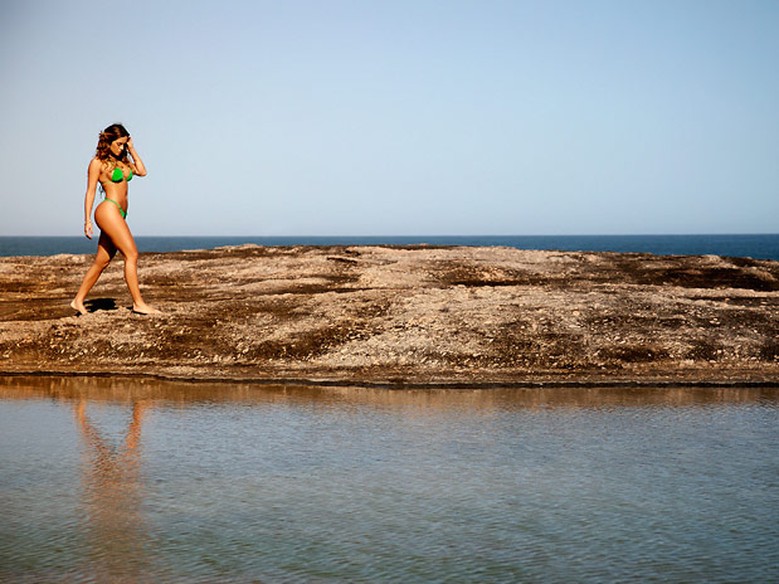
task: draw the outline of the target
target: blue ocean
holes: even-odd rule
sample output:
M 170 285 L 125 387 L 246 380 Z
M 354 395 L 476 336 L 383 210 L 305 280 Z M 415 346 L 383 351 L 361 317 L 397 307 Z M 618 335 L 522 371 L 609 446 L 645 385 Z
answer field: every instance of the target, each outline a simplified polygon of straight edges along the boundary
M 663 255 L 714 255 L 779 260 L 779 234 L 722 234 L 696 235 L 622 235 L 506 236 L 502 235 L 476 236 L 202 236 L 170 237 L 140 236 L 136 240 L 140 252 L 162 252 L 209 248 L 250 243 L 264 246 L 329 245 L 420 245 L 506 246 L 522 249 L 573 251 L 639 252 Z M 41 256 L 61 254 L 88 254 L 95 252 L 96 242 L 83 237 L 63 236 L 38 237 L 28 236 L 0 236 L 0 256 Z

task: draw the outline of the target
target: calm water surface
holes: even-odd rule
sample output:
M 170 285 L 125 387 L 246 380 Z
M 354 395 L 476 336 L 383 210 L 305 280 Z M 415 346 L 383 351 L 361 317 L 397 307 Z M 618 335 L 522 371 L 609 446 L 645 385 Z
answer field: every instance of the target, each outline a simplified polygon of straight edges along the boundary
M 779 389 L 535 389 L 414 391 L 186 384 L 116 380 L 0 378 L 0 582 L 31 582 L 753 582 L 779 581 Z

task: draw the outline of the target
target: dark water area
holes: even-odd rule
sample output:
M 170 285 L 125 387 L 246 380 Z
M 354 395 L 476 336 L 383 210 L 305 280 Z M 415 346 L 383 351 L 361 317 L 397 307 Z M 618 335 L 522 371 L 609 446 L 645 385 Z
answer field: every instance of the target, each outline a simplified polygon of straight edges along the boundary
M 256 237 L 248 236 L 159 237 L 141 236 L 136 238 L 140 252 L 164 252 L 194 249 L 210 249 L 216 247 L 249 243 L 266 246 L 322 245 L 451 245 L 478 246 L 504 246 L 525 249 L 575 251 L 652 253 L 662 255 L 715 255 L 761 259 L 779 260 L 779 234 L 754 234 L 718 235 L 623 235 L 545 236 L 295 236 Z M 0 236 L 0 256 L 53 255 L 62 253 L 75 254 L 95 253 L 96 243 L 83 237 L 20 237 Z
M 185 384 L 146 380 L 0 377 L 0 582 L 779 582 L 779 388 L 548 388 L 469 390 L 391 390 L 221 384 Z

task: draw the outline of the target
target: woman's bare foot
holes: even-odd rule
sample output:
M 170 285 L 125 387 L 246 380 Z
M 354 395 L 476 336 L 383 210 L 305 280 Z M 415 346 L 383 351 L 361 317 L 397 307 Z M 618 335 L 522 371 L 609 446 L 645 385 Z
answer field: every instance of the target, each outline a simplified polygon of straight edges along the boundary
M 88 312 L 86 308 L 82 302 L 75 299 L 71 301 L 70 306 L 80 314 L 78 315 L 86 315 Z
M 161 314 L 161 311 L 150 306 L 146 304 L 138 305 L 134 304 L 133 307 L 132 312 L 143 315 Z

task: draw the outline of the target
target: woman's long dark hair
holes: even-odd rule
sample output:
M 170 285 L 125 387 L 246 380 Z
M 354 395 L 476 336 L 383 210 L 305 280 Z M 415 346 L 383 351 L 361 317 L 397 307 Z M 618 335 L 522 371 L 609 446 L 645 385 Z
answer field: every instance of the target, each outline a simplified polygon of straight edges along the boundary
M 110 146 L 113 141 L 125 137 L 131 136 L 122 124 L 116 123 L 107 127 L 99 134 L 99 138 L 96 150 L 96 158 L 102 161 L 106 161 L 111 157 L 127 164 L 129 164 L 127 149 L 125 148 L 118 157 L 114 156 L 110 151 Z

